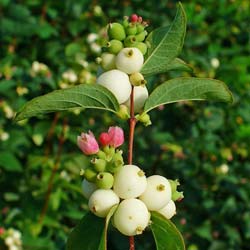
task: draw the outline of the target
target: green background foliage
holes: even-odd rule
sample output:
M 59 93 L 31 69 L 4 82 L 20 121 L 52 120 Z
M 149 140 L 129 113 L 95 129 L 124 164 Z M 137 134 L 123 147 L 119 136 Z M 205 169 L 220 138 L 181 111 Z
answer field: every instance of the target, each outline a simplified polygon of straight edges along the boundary
M 108 22 L 116 20 L 135 12 L 150 21 L 149 31 L 155 28 L 169 25 L 175 14 L 177 1 L 126 1 L 54 1 L 28 0 L 18 1 L 0 0 L 0 175 L 0 227 L 15 227 L 23 233 L 23 250 L 30 249 L 53 250 L 64 249 L 67 236 L 71 230 L 87 211 L 87 202 L 81 194 L 81 180 L 78 170 L 89 163 L 76 146 L 76 136 L 83 131 L 92 130 L 97 135 L 111 125 L 120 125 L 127 131 L 127 123 L 119 121 L 113 114 L 106 112 L 83 110 L 80 115 L 77 109 L 67 113 L 50 114 L 46 117 L 36 118 L 14 124 L 12 120 L 14 113 L 28 100 L 56 89 L 63 88 L 80 83 L 94 84 L 97 71 L 95 59 L 100 53 L 99 48 L 103 40 L 103 29 Z M 235 101 L 233 105 L 209 102 L 185 102 L 169 105 L 150 112 L 153 125 L 148 127 L 138 126 L 136 132 L 134 162 L 145 169 L 148 174 L 158 173 L 170 178 L 180 180 L 185 199 L 177 204 L 177 214 L 173 219 L 184 238 L 188 250 L 248 250 L 250 242 L 250 167 L 249 154 L 250 118 L 249 114 L 250 102 L 249 14 L 250 4 L 248 0 L 222 1 L 182 1 L 187 15 L 187 33 L 181 58 L 193 66 L 193 73 L 174 72 L 148 77 L 148 85 L 151 92 L 161 82 L 180 76 L 212 77 L 227 83 L 234 95 Z M 116 231 L 111 231 L 109 239 L 109 250 L 128 250 L 128 240 Z M 147 231 L 142 237 L 136 238 L 136 249 L 154 249 L 153 236 Z M 77 76 L 77 82 L 67 80 L 64 73 L 73 70 Z M 46 200 L 48 187 L 52 187 L 46 215 L 42 212 Z M 33 63 L 35 60 L 46 65 L 37 71 Z M 93 42 L 90 38 L 92 33 L 97 34 L 97 39 Z M 53 186 L 49 185 L 53 173 Z M 122 148 L 126 151 L 126 145 Z

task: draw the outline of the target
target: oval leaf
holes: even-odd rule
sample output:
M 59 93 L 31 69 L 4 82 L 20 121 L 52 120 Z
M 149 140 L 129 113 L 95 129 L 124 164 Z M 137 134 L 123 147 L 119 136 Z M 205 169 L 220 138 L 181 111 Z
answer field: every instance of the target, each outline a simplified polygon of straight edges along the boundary
M 161 105 L 166 104 L 182 101 L 193 100 L 208 100 L 228 102 L 232 102 L 233 100 L 232 94 L 224 83 L 218 80 L 203 78 L 182 77 L 184 78 L 178 78 L 172 79 L 156 87 L 147 100 L 144 107 L 144 112 L 146 113 L 151 110 Z
M 89 250 L 98 249 L 103 234 L 103 230 L 105 225 L 105 220 L 96 216 L 89 212 L 84 216 L 80 222 L 73 230 L 70 234 L 66 245 L 66 250 Z M 106 248 L 100 248 L 101 249 L 99 250 L 104 249 Z
M 148 56 L 144 63 L 141 73 L 145 75 L 149 75 L 158 73 L 165 72 L 168 65 L 172 60 L 176 58 L 181 51 L 183 44 L 186 31 L 186 16 L 183 8 L 181 4 L 179 3 L 178 9 L 174 20 L 170 26 L 166 27 L 159 28 L 155 30 L 148 36 L 147 41 L 151 46 L 148 51 Z
M 57 90 L 42 96 L 33 99 L 24 105 L 15 117 L 15 121 L 18 121 L 32 117 L 42 115 L 47 113 L 54 112 L 63 111 L 78 107 L 87 108 L 91 108 L 107 110 L 113 112 L 119 111 L 119 105 L 114 95 L 106 88 L 100 85 L 94 84 L 90 85 L 86 84 L 81 84 L 67 89 Z
M 189 73 L 193 72 L 193 71 L 192 67 L 185 62 L 179 58 L 175 58 L 172 62 L 168 64 L 166 68 L 166 72 L 169 71 L 180 71 L 191 72 Z
M 157 250 L 185 250 L 185 246 L 184 241 L 180 233 L 174 224 L 169 220 L 164 217 L 160 214 L 156 212 L 151 212 L 151 217 L 152 223 L 150 227 L 151 227 L 155 241 Z

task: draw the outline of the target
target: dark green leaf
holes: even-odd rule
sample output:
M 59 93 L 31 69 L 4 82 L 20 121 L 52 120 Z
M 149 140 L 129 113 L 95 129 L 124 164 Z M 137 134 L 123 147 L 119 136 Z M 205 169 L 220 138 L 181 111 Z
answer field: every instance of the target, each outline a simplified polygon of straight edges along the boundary
M 151 212 L 151 217 L 152 223 L 150 227 L 151 227 L 155 241 L 157 250 L 185 250 L 184 240 L 183 239 L 180 233 L 173 223 L 169 220 L 163 217 L 163 216 L 156 212 Z
M 193 71 L 192 67 L 182 60 L 178 58 L 175 58 L 172 62 L 168 64 L 165 71 L 167 72 L 168 71 L 178 71 L 193 72 Z
M 144 111 L 147 112 L 161 105 L 166 104 L 182 101 L 193 100 L 208 100 L 228 102 L 232 102 L 233 98 L 231 93 L 227 87 L 223 82 L 214 79 L 200 78 L 185 77 L 181 78 L 176 78 L 168 81 L 158 86 L 151 94 L 147 100 L 144 107 Z
M 4 152 L 0 152 L 0 167 L 8 171 L 13 171 L 18 172 L 22 171 L 22 167 L 20 163 L 17 159 L 12 153 L 6 152 L 2 151 Z
M 100 85 L 95 84 L 91 85 L 83 84 L 67 89 L 57 90 L 42 96 L 33 99 L 24 105 L 15 117 L 15 121 L 18 121 L 29 118 L 34 116 L 43 115 L 47 113 L 54 112 L 63 111 L 78 107 L 87 108 L 91 108 L 107 110 L 113 112 L 119 111 L 119 104 L 114 96 L 109 90 L 104 87 Z
M 174 20 L 170 26 L 166 27 L 159 28 L 154 31 L 148 36 L 147 41 L 151 46 L 148 51 L 147 57 L 142 68 L 141 73 L 145 75 L 149 75 L 158 73 L 165 72 L 168 65 L 173 59 L 177 57 L 180 52 L 182 48 L 186 31 L 186 16 L 183 8 L 181 4 L 179 3 L 178 9 Z
M 91 250 L 98 249 L 105 225 L 105 220 L 96 216 L 89 212 L 84 216 L 80 222 L 73 230 L 70 234 L 66 245 L 66 250 Z

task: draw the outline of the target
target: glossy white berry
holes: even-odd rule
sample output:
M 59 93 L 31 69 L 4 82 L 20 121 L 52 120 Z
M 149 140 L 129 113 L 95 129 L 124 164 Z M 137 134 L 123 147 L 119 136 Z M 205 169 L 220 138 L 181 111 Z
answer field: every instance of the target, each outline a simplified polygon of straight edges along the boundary
M 158 212 L 168 219 L 171 219 L 176 213 L 176 206 L 174 202 L 175 201 L 170 200 L 167 204 L 167 205 L 162 208 L 161 209 L 156 212 Z
M 135 48 L 124 48 L 117 54 L 116 61 L 116 67 L 120 70 L 128 74 L 131 74 L 140 71 L 143 65 L 144 59 L 143 55 L 139 49 Z
M 143 171 L 138 167 L 134 165 L 125 165 L 115 174 L 114 179 L 114 183 L 113 187 L 114 191 L 120 198 L 124 199 L 135 198 L 139 196 L 145 191 L 147 184 L 146 176 L 145 175 Z
M 95 191 L 94 191 L 90 197 L 88 205 L 90 210 L 97 216 L 100 217 L 106 217 L 111 208 L 115 205 L 119 203 L 119 198 L 115 193 L 113 190 L 107 189 L 99 189 Z
M 103 73 L 97 79 L 97 83 L 105 87 L 111 91 L 117 99 L 119 104 L 121 104 L 125 102 L 129 97 L 131 93 L 131 86 L 128 75 L 125 73 L 119 70 L 114 69 Z
M 147 226 L 149 222 L 150 216 L 150 214 L 147 208 L 143 202 L 137 199 L 132 198 L 134 199 L 126 199 L 121 202 L 118 207 L 114 215 L 114 226 L 123 234 L 129 236 L 137 235 L 142 233 Z
M 90 182 L 85 179 L 82 182 L 82 191 L 83 195 L 86 199 L 90 199 L 89 198 L 93 192 L 97 189 L 97 185 L 96 187 L 95 183 Z
M 146 87 L 147 86 L 135 86 L 134 89 L 134 110 L 136 113 L 140 112 L 143 107 L 145 102 L 148 97 L 148 91 Z M 130 108 L 130 97 L 125 103 L 125 105 L 129 108 Z
M 151 211 L 156 211 L 164 207 L 171 199 L 171 187 L 169 182 L 165 177 L 158 175 L 154 175 L 147 178 L 147 186 L 145 191 L 139 198 L 146 204 L 147 208 Z

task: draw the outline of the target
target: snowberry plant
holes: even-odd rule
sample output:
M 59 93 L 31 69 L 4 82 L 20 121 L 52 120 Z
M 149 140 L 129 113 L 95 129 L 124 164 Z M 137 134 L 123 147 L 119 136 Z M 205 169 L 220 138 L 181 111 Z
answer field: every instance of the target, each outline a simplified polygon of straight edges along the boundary
M 98 137 L 92 132 L 82 132 L 77 138 L 77 144 L 83 154 L 89 157 L 90 166 L 81 170 L 83 195 L 88 201 L 89 211 L 72 231 L 69 236 L 67 243 L 67 250 L 97 249 L 102 250 L 107 250 L 107 231 L 112 228 L 129 237 L 130 250 L 135 250 L 134 237 L 142 234 L 146 230 L 151 230 L 155 240 L 157 250 L 181 250 L 185 249 L 183 238 L 170 219 L 176 214 L 176 202 L 183 198 L 183 194 L 177 190 L 179 182 L 160 175 L 147 176 L 144 170 L 144 166 L 136 166 L 133 161 L 133 143 L 136 124 L 140 123 L 146 126 L 152 124 L 149 114 L 151 110 L 163 105 L 181 101 L 198 100 L 212 100 L 228 102 L 232 102 L 232 95 L 224 83 L 213 79 L 189 77 L 182 77 L 171 79 L 163 83 L 159 83 L 157 87 L 151 90 L 147 83 L 148 76 L 173 70 L 191 71 L 190 67 L 178 57 L 183 45 L 186 29 L 186 17 L 182 6 L 179 2 L 175 19 L 169 26 L 157 28 L 148 34 L 147 28 L 148 24 L 141 17 L 134 14 L 120 22 L 109 23 L 107 27 L 107 41 L 103 49 L 102 55 L 97 59 L 100 69 L 97 77 L 96 84 L 81 84 L 68 89 L 58 90 L 36 98 L 25 104 L 17 114 L 15 119 L 18 121 L 47 113 L 77 108 L 100 109 L 109 111 L 123 120 L 128 120 L 129 128 L 129 135 L 125 136 L 122 128 L 116 124 L 103 132 Z M 128 140 L 128 159 L 124 159 L 123 152 L 120 148 L 126 139 Z

